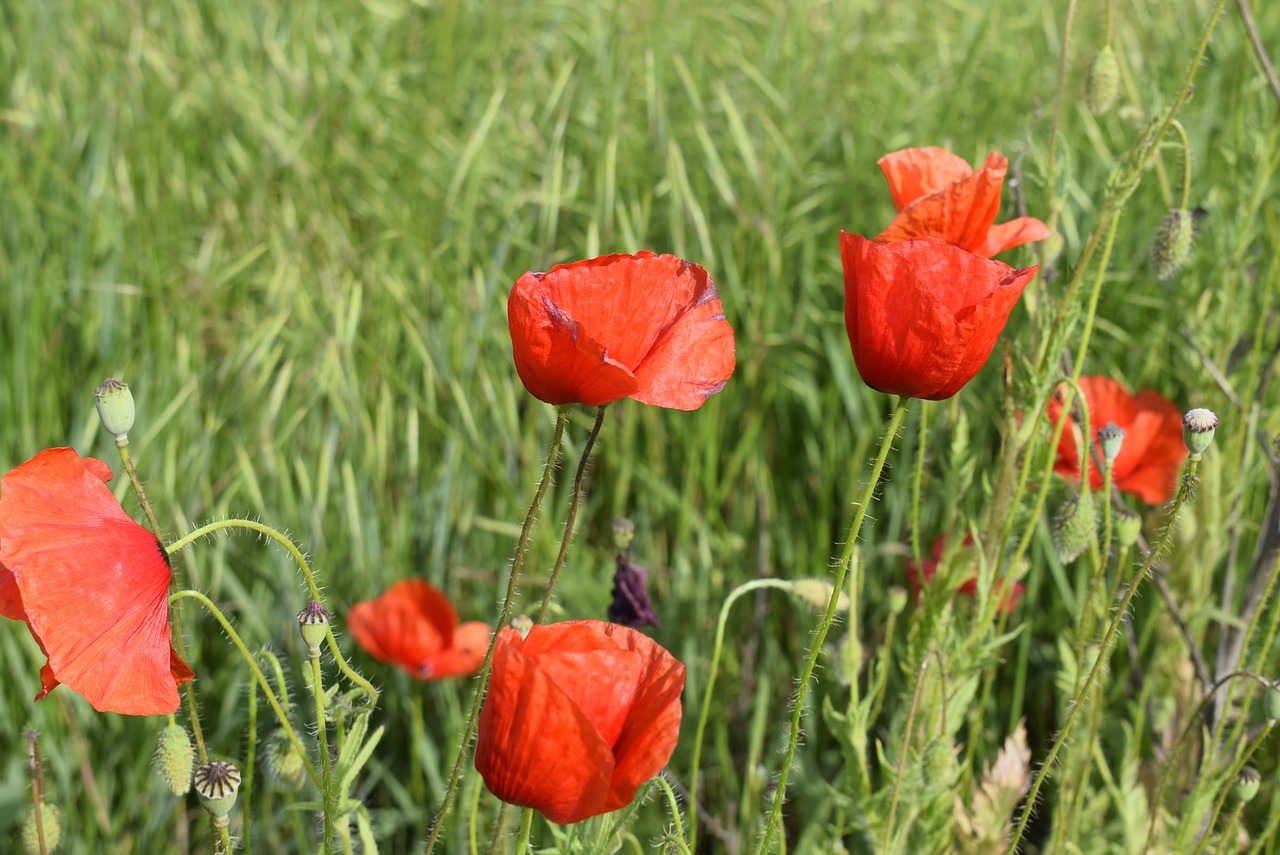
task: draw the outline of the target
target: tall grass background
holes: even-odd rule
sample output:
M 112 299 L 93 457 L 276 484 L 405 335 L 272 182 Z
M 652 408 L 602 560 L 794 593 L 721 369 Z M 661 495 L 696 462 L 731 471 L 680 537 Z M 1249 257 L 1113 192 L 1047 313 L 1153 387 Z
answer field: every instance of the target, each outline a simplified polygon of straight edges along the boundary
M 996 150 L 1012 160 L 1006 205 L 1047 219 L 1046 169 L 1065 5 L 1004 1 L 671 3 L 261 2 L 122 4 L 63 1 L 5 3 L 0 18 L 0 471 L 58 444 L 111 460 L 114 453 L 93 412 L 91 389 L 107 375 L 127 380 L 140 404 L 132 449 L 169 540 L 210 519 L 248 515 L 284 528 L 314 558 L 336 615 L 402 577 L 425 577 L 451 594 L 465 619 L 491 619 L 555 414 L 524 391 L 513 369 L 503 303 L 520 273 L 606 252 L 669 251 L 707 267 L 737 336 L 738 369 L 726 389 L 693 414 L 622 403 L 610 409 L 557 604 L 562 617 L 604 617 L 612 572 L 611 521 L 631 516 L 663 623 L 653 636 L 689 666 L 686 713 L 698 712 L 718 609 L 734 586 L 758 576 L 824 576 L 846 530 L 851 502 L 889 410 L 889 399 L 860 383 L 845 338 L 837 230 L 876 234 L 894 214 L 875 159 L 905 145 L 944 145 L 974 163 Z M 1280 432 L 1274 369 L 1280 289 L 1277 106 L 1232 7 L 1216 33 L 1182 117 L 1194 151 L 1192 204 L 1203 208 L 1194 253 L 1176 280 L 1156 283 L 1146 267 L 1151 235 L 1177 195 L 1180 156 L 1168 150 L 1128 203 L 1103 291 L 1086 370 L 1218 411 L 1224 424 L 1165 575 L 1192 633 L 1209 655 L 1221 621 L 1238 620 L 1218 597 L 1227 573 L 1241 591 L 1276 483 L 1263 440 Z M 1040 271 L 987 368 L 954 400 L 930 407 L 919 537 L 980 523 L 998 448 L 1002 353 L 1028 359 L 1029 308 L 1052 303 L 1088 230 L 1115 160 L 1177 87 L 1212 4 L 1117 0 L 1114 37 L 1124 76 L 1120 108 L 1096 118 L 1082 107 L 1083 70 L 1102 40 L 1103 3 L 1081 3 L 1067 53 L 1055 175 L 1062 253 Z M 51 796 L 65 810 L 65 853 L 208 851 L 206 838 L 184 839 L 175 813 L 199 808 L 169 795 L 149 767 L 157 721 L 99 714 L 65 688 L 34 704 L 41 655 L 21 624 L 0 623 L 0 849 L 11 849 L 28 794 L 22 728 L 39 730 Z M 787 599 L 760 596 L 734 613 L 701 770 L 706 852 L 751 846 L 786 739 L 786 715 L 816 615 Z M 354 650 L 354 662 L 382 687 L 384 738 L 360 785 L 385 852 L 415 852 L 441 794 L 472 690 L 469 681 L 423 684 Z M 994 689 L 977 714 L 975 774 L 1022 717 L 1038 758 L 1061 721 L 1058 638 L 1072 625 L 1087 577 L 1058 564 L 1042 523 L 1010 640 L 989 667 Z M 223 604 L 245 638 L 302 660 L 293 618 L 306 597 L 281 549 L 243 535 L 202 541 L 174 563 L 186 582 Z M 911 477 L 922 417 L 910 418 L 864 536 L 864 646 L 870 659 L 881 644 L 890 586 L 905 584 Z M 1117 722 L 1187 704 L 1186 649 L 1157 596 L 1142 596 L 1133 617 L 1145 685 L 1112 681 L 1104 705 Z M 244 748 L 246 676 L 215 623 L 191 610 L 185 627 L 213 751 L 235 758 Z M 793 851 L 825 851 L 819 833 L 840 809 L 827 787 L 841 756 L 813 708 L 788 793 L 787 830 Z M 525 590 L 535 597 L 554 557 L 572 479 L 563 471 L 537 528 Z M 255 849 L 305 852 L 313 822 L 274 799 L 262 807 Z M 885 721 L 906 711 L 917 664 L 892 644 Z M 650 800 L 631 829 L 645 852 L 664 827 L 665 805 Z M 1280 3 L 1254 4 L 1262 42 L 1280 54 Z M 1257 829 L 1280 810 L 1269 753 Z M 576 459 L 592 415 L 584 409 L 570 425 L 566 460 Z M 688 787 L 691 716 L 670 772 Z M 464 823 L 454 818 L 448 852 L 469 852 Z M 1019 267 L 1038 259 L 1027 247 L 1007 259 Z M 1148 775 L 1152 744 L 1133 749 Z M 1233 404 L 1210 363 L 1244 402 Z

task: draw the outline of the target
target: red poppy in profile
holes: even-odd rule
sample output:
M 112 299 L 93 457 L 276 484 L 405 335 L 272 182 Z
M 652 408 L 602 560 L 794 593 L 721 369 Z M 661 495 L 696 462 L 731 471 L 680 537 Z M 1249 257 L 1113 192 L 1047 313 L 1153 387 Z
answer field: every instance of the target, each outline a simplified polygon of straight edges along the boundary
M 510 627 L 499 632 L 489 690 L 480 717 L 475 764 L 491 793 L 507 803 L 535 808 L 551 821 L 567 825 L 629 805 L 641 784 L 658 773 L 668 761 L 678 739 L 685 668 L 662 647 L 634 629 L 594 620 L 583 620 L 533 627 L 526 638 Z
M 975 171 L 961 158 L 940 147 L 907 148 L 886 155 L 878 162 L 887 180 L 899 215 L 875 240 L 883 242 L 898 242 L 931 235 L 980 256 L 989 257 L 1023 244 L 1048 238 L 1050 231 L 1044 223 L 1035 218 L 1023 217 L 998 225 L 994 221 L 1000 210 L 1002 185 L 1007 171 L 1007 157 L 991 152 L 984 165 Z
M 735 367 L 734 337 L 712 281 L 703 268 L 673 256 L 641 252 L 634 255 L 611 255 L 556 266 L 546 273 L 526 273 L 514 284 L 507 307 L 517 374 L 532 395 L 550 404 L 580 403 L 595 407 L 628 397 L 662 407 L 692 411 L 725 386 Z
M 96 710 L 135 715 L 173 713 L 179 705 L 177 686 L 194 678 L 192 672 L 172 648 L 168 611 L 168 591 L 172 574 L 165 548 L 152 533 L 129 518 L 106 485 L 112 474 L 104 462 L 80 456 L 70 447 L 48 449 L 0 478 L 0 615 L 25 621 L 48 660 L 41 672 L 42 689 L 38 701 L 61 682 L 85 697 Z
M 397 665 L 418 679 L 431 680 L 471 675 L 479 671 L 489 646 L 490 627 L 482 622 L 470 622 L 459 625 L 456 609 L 438 588 L 421 579 L 407 579 L 395 583 L 377 599 L 358 603 L 351 608 L 348 617 L 348 630 L 357 643 L 379 660 Z
M 1146 389 L 1133 396 L 1121 383 L 1106 377 L 1085 375 L 1079 381 L 1088 409 L 1093 443 L 1097 443 L 1097 430 L 1111 421 L 1126 432 L 1121 449 L 1113 465 L 1113 482 L 1118 489 L 1151 504 L 1166 503 L 1175 493 L 1179 471 L 1188 453 L 1183 438 L 1182 414 L 1176 404 L 1157 392 Z M 1079 450 L 1083 445 L 1078 427 L 1068 413 L 1068 423 L 1060 440 L 1055 469 L 1060 475 L 1075 480 L 1080 478 Z M 1091 489 L 1101 489 L 1102 476 L 1090 452 L 1088 463 Z M 1055 426 L 1061 410 L 1060 393 L 1048 403 L 1047 416 Z
M 1015 304 L 1038 268 L 1015 269 L 931 236 L 892 244 L 875 241 L 841 231 L 840 243 L 845 285 L 845 320 L 855 362 L 864 382 L 881 392 L 938 401 L 955 395 L 984 365 Z
M 932 545 L 930 558 L 923 558 L 919 569 L 914 560 L 908 559 L 906 567 L 907 582 L 915 598 L 919 597 L 924 585 L 932 581 L 943 556 L 946 540 L 945 535 L 939 535 Z M 1004 580 L 1000 580 L 995 586 L 994 595 L 1001 597 L 998 611 L 1008 614 L 1015 609 L 1025 589 L 1025 584 L 1015 582 L 1006 592 Z M 959 593 L 974 597 L 977 593 L 977 574 L 975 569 L 974 574 L 965 580 L 957 589 Z M 973 538 L 967 534 L 962 545 L 968 547 L 973 545 Z

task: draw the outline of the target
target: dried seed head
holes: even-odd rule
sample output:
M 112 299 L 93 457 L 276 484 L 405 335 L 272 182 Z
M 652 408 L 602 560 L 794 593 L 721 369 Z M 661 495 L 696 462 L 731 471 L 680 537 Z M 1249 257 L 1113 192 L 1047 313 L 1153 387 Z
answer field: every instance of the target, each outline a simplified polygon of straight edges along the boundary
M 1194 240 L 1194 225 L 1192 212 L 1185 209 L 1172 209 L 1162 219 L 1157 228 L 1150 252 L 1150 263 L 1152 275 L 1159 280 L 1166 280 L 1172 277 L 1182 268 L 1190 253 Z
M 54 805 L 41 801 L 39 805 L 28 810 L 22 826 L 23 852 L 27 855 L 52 855 L 60 843 L 62 830 L 60 809 Z
M 1120 75 L 1117 57 L 1110 44 L 1106 44 L 1096 54 L 1087 71 L 1085 82 L 1085 103 L 1088 110 L 1095 115 L 1099 115 L 1109 110 L 1114 104 L 1119 94 L 1120 82 Z
M 182 796 L 189 791 L 194 766 L 195 756 L 188 731 L 184 727 L 174 724 L 166 727 L 159 733 L 156 743 L 154 755 L 155 766 L 171 792 L 176 796 Z
M 1062 564 L 1069 564 L 1078 558 L 1092 542 L 1096 529 L 1096 517 L 1092 495 L 1087 492 L 1083 494 L 1072 493 L 1060 507 L 1055 517 L 1052 534 L 1058 558 Z

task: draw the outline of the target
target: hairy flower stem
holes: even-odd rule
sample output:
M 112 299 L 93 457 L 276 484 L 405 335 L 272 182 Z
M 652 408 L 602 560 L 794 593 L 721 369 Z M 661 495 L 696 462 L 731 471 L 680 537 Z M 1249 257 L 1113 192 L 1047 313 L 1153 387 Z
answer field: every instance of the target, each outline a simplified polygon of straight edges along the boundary
M 309 655 L 310 665 L 312 673 L 312 691 L 314 696 L 318 747 L 322 763 L 321 784 L 321 801 L 323 817 L 323 835 L 322 852 L 332 853 L 332 842 L 334 831 L 333 817 L 334 811 L 333 777 L 332 761 L 330 757 L 328 745 L 328 727 L 325 709 L 325 698 L 319 648 L 311 648 L 314 652 Z
M 900 744 L 898 763 L 885 823 L 884 838 L 881 851 L 886 853 L 895 851 L 892 847 L 895 815 L 907 763 L 911 750 L 916 715 L 918 710 L 921 693 L 930 659 L 926 654 L 920 665 L 917 675 L 907 719 Z M 944 716 L 944 730 L 946 725 Z
M 903 424 L 911 399 L 903 398 L 897 404 L 885 430 L 878 455 L 864 486 L 836 571 L 830 599 L 825 613 L 816 630 L 800 679 L 793 707 L 789 739 L 779 775 L 777 790 L 765 829 L 756 851 L 757 855 L 767 852 L 781 817 L 782 806 L 785 801 L 787 779 L 797 751 L 807 690 L 825 639 L 832 624 L 841 592 L 845 589 L 845 578 L 852 566 L 853 574 L 849 587 L 849 634 L 852 639 L 858 639 L 858 618 L 860 583 L 860 565 L 855 559 L 858 536 L 872 501 L 895 437 Z M 854 734 L 854 740 L 863 738 L 861 734 Z M 852 681 L 857 684 L 857 674 Z
M 544 591 L 539 611 L 535 622 L 541 624 L 544 620 L 549 609 L 554 589 L 565 560 L 569 544 L 573 535 L 577 513 L 583 497 L 582 487 L 589 458 L 600 432 L 608 405 L 598 407 L 595 420 L 584 446 L 577 468 L 573 485 L 571 501 L 559 550 Z
M 489 855 L 498 855 L 506 850 L 503 844 L 507 836 L 507 827 L 511 804 L 504 802 L 500 806 L 498 814 L 495 820 L 488 850 Z M 528 850 L 516 848 L 518 852 L 524 852 Z M 526 808 L 526 813 L 530 810 Z
M 499 631 L 509 622 L 516 590 L 528 551 L 532 528 L 543 499 L 551 483 L 558 460 L 565 428 L 569 419 L 569 409 L 559 408 L 542 476 L 526 514 L 517 543 L 502 607 L 481 669 L 476 679 L 476 689 L 467 723 L 460 743 L 444 798 L 429 833 L 423 852 L 428 855 L 433 852 L 438 842 L 463 777 L 464 767 L 476 730 L 491 671 L 493 658 Z
M 1026 797 L 1021 815 L 1007 850 L 1008 855 L 1014 855 L 1031 816 L 1040 789 L 1056 761 L 1058 754 L 1069 737 L 1080 710 L 1084 705 L 1080 701 L 1090 695 L 1107 662 L 1121 624 L 1141 583 L 1151 571 L 1156 559 L 1170 545 L 1178 515 L 1189 497 L 1199 461 L 1191 460 L 1166 524 L 1158 542 L 1150 551 L 1139 570 L 1133 577 L 1125 593 L 1100 641 L 1098 655 L 1081 690 L 1072 701 L 1068 715 L 1033 781 Z

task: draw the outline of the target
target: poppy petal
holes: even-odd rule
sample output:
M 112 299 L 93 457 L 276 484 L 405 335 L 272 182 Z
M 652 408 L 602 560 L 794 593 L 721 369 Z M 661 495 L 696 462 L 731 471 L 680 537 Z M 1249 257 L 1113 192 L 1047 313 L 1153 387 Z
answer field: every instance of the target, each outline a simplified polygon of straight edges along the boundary
M 1005 157 L 993 153 L 985 166 L 950 185 L 945 190 L 921 197 L 904 208 L 886 230 L 876 237 L 879 242 L 894 242 L 929 236 L 937 237 L 971 252 L 977 252 L 984 246 L 988 233 L 999 211 L 1001 191 L 1007 165 Z
M 490 792 L 507 803 L 535 808 L 551 821 L 564 824 L 577 822 L 603 812 L 614 764 L 613 752 L 579 707 L 533 659 L 521 653 L 519 634 L 507 627 L 500 634 L 494 656 L 489 692 L 481 713 L 474 763 Z
M 25 613 L 23 608 L 20 590 L 12 572 L 0 564 L 0 615 L 11 620 L 25 620 Z
M 1046 239 L 1052 234 L 1047 225 L 1034 217 L 1021 217 L 1004 223 L 991 226 L 981 247 L 976 250 L 978 254 L 988 257 L 993 257 L 1009 249 L 1029 243 Z
M 965 160 L 947 150 L 937 147 L 916 147 L 893 152 L 882 157 L 878 163 L 888 183 L 895 207 L 900 212 L 913 202 L 922 197 L 943 191 L 952 184 L 969 176 L 973 171 Z

